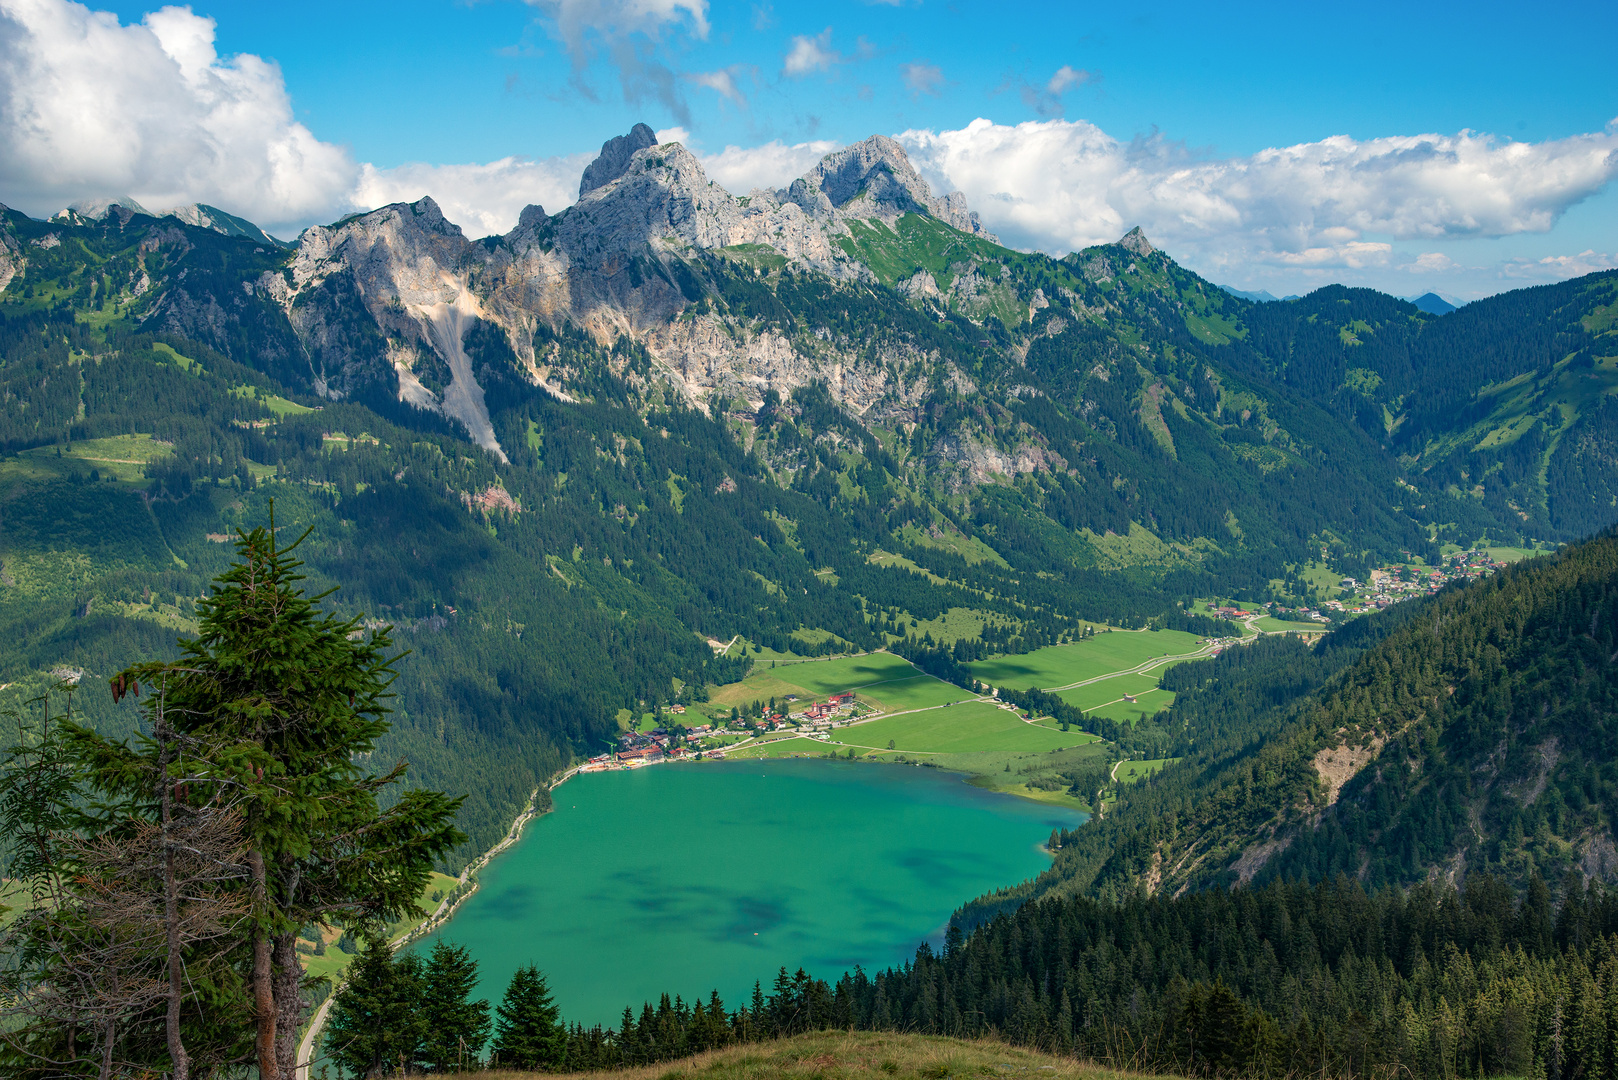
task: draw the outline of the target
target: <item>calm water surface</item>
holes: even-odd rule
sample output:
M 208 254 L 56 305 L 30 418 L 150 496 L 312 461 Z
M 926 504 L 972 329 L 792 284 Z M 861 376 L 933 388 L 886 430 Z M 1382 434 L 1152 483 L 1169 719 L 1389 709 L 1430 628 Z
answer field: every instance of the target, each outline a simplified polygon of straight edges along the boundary
M 544 969 L 566 1020 L 615 1025 L 623 1009 L 666 992 L 691 997 L 717 989 L 731 1007 L 741 1004 L 757 979 L 767 987 L 780 965 L 832 979 L 860 964 L 870 971 L 908 959 L 921 941 L 938 937 L 954 909 L 977 894 L 1031 877 L 1049 864 L 1040 847 L 1053 827 L 1075 828 L 1085 815 L 970 787 L 957 776 L 934 769 L 820 761 L 776 761 L 671 765 L 576 777 L 554 791 L 555 810 L 529 825 L 522 840 L 483 871 L 481 888 L 441 932 L 446 941 L 466 945 L 480 964 L 481 994 L 497 1004 L 514 970 L 532 962 Z

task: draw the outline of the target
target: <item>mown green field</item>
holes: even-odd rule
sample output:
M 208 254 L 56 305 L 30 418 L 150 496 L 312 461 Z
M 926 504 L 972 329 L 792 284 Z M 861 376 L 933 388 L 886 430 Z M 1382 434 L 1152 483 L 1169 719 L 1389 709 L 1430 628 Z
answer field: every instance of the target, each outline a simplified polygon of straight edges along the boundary
M 1044 689 L 1062 686 L 1134 667 L 1157 657 L 1195 652 L 1203 640 L 1190 633 L 1165 630 L 1139 633 L 1118 631 L 1106 633 L 1069 645 L 1054 646 L 1024 655 L 1003 656 L 966 665 L 977 677 L 994 686 L 1006 686 L 1021 690 L 1033 686 Z
M 1553 553 L 1555 549 L 1546 547 L 1538 548 L 1506 547 L 1489 547 L 1484 549 L 1493 560 L 1509 563 Z
M 912 678 L 918 674 L 917 669 L 901 657 L 888 653 L 873 653 L 862 656 L 809 662 L 775 669 L 773 673 L 777 678 L 793 683 L 813 695 L 822 697 L 835 693 Z
M 1263 616 L 1254 622 L 1254 626 L 1261 631 L 1268 633 L 1287 632 L 1309 634 L 1326 632 L 1327 628 L 1325 624 L 1313 622 L 1297 622 L 1282 620 L 1269 616 Z
M 1024 722 L 1014 713 L 983 702 L 969 701 L 960 704 L 890 717 L 832 732 L 832 738 L 851 745 L 884 750 L 892 740 L 894 751 L 949 753 L 980 751 L 1048 751 L 1079 745 L 1089 738 L 1075 731 L 1067 733 Z
M 858 697 L 869 700 L 886 711 L 893 712 L 914 709 L 925 709 L 965 700 L 971 696 L 959 688 L 924 674 L 877 684 L 857 691 Z
M 1109 678 L 1070 690 L 1060 692 L 1057 697 L 1087 712 L 1121 699 L 1126 695 L 1137 696 L 1143 695 L 1158 688 L 1159 679 L 1155 673 L 1148 675 L 1122 675 Z
M 1090 715 L 1120 722 L 1136 722 L 1144 711 L 1149 717 L 1167 708 L 1173 703 L 1175 696 L 1173 692 L 1160 689 L 1155 689 L 1137 697 L 1137 701 L 1133 703 L 1122 701 L 1112 702 L 1090 711 Z
M 972 775 L 969 783 L 982 788 L 1087 812 L 1091 810 L 1088 799 L 1071 796 L 1061 775 L 1062 770 L 1090 764 L 1109 755 L 1108 744 L 1087 734 L 1083 744 L 1056 751 L 1031 753 L 999 752 L 982 752 L 932 755 L 925 759 L 927 763 Z M 1042 780 L 1055 780 L 1063 786 L 1053 791 L 1037 785 Z
M 895 654 L 873 653 L 865 655 L 756 668 L 745 680 L 710 690 L 710 704 L 727 708 L 757 700 L 782 699 L 794 694 L 805 701 L 851 690 L 889 710 L 930 707 L 969 697 L 964 691 L 919 672 L 912 664 Z
M 843 748 L 816 740 L 800 737 L 788 737 L 753 745 L 733 753 L 727 754 L 727 758 L 763 758 L 788 757 L 801 755 L 824 756 L 831 751 L 842 752 Z

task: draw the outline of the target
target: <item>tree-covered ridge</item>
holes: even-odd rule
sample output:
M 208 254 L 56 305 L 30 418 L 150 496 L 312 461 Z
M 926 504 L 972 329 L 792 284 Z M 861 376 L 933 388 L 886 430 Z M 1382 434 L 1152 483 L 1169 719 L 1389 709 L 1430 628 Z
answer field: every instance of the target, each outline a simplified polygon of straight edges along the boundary
M 1281 1076 L 1315 1073 L 1346 1076 L 1475 1077 L 1537 1073 L 1558 1078 L 1613 1076 L 1611 996 L 1618 974 L 1613 897 L 1572 874 L 1558 898 L 1536 876 L 1518 903 L 1505 883 L 1484 873 L 1466 880 L 1464 891 L 1443 883 L 1367 891 L 1343 875 L 1315 885 L 1277 882 L 1247 890 L 1210 889 L 1178 896 L 1134 894 L 1116 902 L 1076 897 L 1032 903 L 935 952 L 923 947 L 912 964 L 872 976 L 857 972 L 835 985 L 835 1003 L 860 1027 L 970 1035 L 993 1032 L 1016 1043 L 1070 1052 L 1119 1066 L 1196 1075 Z
M 1572 868 L 1603 880 L 1611 875 L 1618 792 L 1611 657 L 1618 651 L 1618 538 L 1603 537 L 1353 625 L 1310 649 L 1278 640 L 1228 652 L 1216 660 L 1180 666 L 1164 681 L 1179 692 L 1173 707 L 1159 718 L 1157 752 L 1185 760 L 1137 787 L 1121 789 L 1117 805 L 1065 844 L 1051 869 L 1037 880 L 975 902 L 962 912 L 970 923 L 1041 895 L 1083 892 L 1120 896 L 1138 887 L 1167 892 L 1281 878 L 1321 881 L 1342 873 L 1374 886 L 1486 871 L 1521 888 L 1535 875 L 1557 881 Z

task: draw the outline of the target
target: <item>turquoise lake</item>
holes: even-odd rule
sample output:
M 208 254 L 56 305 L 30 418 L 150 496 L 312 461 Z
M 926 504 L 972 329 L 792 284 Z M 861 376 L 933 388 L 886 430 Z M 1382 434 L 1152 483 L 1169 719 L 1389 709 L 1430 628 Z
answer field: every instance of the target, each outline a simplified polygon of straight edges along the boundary
M 1050 864 L 1041 847 L 1053 827 L 1074 828 L 1085 815 L 971 787 L 956 775 L 928 768 L 814 761 L 763 761 L 671 765 L 575 777 L 554 791 L 554 811 L 528 825 L 522 840 L 483 870 L 480 889 L 440 932 L 445 941 L 466 945 L 480 964 L 481 994 L 497 1004 L 514 970 L 533 962 L 546 972 L 565 1021 L 615 1026 L 625 1006 L 677 992 L 689 1001 L 716 988 L 731 1008 L 744 1002 L 756 980 L 768 986 L 781 965 L 832 980 L 859 964 L 870 971 L 907 960 L 923 940 L 937 941 L 955 908 L 985 891 L 1025 880 Z

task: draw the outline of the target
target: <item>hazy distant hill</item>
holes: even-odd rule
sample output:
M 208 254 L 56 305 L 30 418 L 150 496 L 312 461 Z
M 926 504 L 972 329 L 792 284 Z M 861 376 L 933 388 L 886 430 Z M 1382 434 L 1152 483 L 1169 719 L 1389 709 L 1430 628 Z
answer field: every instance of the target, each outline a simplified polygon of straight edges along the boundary
M 1459 309 L 1460 305 L 1453 303 L 1436 293 L 1429 292 L 1418 296 L 1408 298 L 1409 302 L 1418 309 L 1428 314 L 1435 315 L 1443 315 Z

